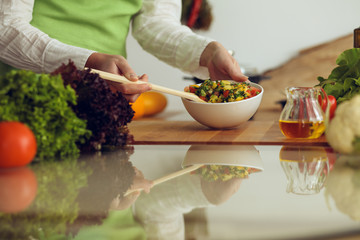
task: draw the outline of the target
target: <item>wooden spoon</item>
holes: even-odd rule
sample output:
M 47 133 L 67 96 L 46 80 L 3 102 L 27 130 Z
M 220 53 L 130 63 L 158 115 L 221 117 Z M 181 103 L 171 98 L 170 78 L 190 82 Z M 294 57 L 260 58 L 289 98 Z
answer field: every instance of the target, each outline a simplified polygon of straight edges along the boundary
M 177 96 L 191 100 L 196 102 L 200 102 L 205 103 L 205 101 L 201 99 L 195 94 L 187 92 L 181 91 L 176 90 L 161 86 L 149 83 L 147 83 L 151 85 L 152 89 L 152 90 Z M 94 69 L 90 69 L 91 73 L 96 73 L 100 75 L 100 77 L 106 80 L 127 84 L 144 84 L 147 82 L 139 81 L 141 80 L 134 82 L 129 80 L 123 76 L 118 75 Z

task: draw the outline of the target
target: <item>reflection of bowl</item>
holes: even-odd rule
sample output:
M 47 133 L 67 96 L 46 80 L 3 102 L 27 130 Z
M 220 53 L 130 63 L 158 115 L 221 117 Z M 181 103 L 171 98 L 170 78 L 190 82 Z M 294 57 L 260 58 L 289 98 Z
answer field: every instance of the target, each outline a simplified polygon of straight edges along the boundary
M 213 165 L 240 166 L 244 167 L 248 167 L 260 170 L 264 170 L 262 160 L 260 155 L 258 151 L 254 146 L 246 145 L 194 145 L 189 148 L 187 152 L 184 160 L 182 164 L 184 168 L 185 167 L 196 164 Z
M 254 97 L 246 99 L 240 101 L 224 103 L 202 103 L 196 102 L 182 98 L 182 101 L 185 107 L 188 112 L 192 117 L 194 119 L 200 123 L 211 128 L 222 129 L 230 128 L 234 128 L 249 120 L 255 113 L 260 105 L 264 89 L 259 85 L 254 83 L 250 83 L 250 85 L 257 88 L 261 90 L 261 93 Z

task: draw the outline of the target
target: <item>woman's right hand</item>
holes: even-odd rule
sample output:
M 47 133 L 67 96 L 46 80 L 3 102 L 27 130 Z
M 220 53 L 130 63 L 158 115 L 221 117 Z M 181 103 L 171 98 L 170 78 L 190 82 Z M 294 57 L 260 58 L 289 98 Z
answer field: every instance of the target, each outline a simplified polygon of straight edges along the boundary
M 200 66 L 207 67 L 210 75 L 210 80 L 232 80 L 240 82 L 249 81 L 247 76 L 243 75 L 240 67 L 236 60 L 233 58 L 225 47 L 219 43 L 214 41 L 207 45 L 202 54 L 200 60 Z
M 130 66 L 127 61 L 123 56 L 117 55 L 113 55 L 94 52 L 96 53 L 91 54 L 86 63 L 85 67 L 91 68 L 115 74 L 121 75 L 125 77 L 131 81 L 136 81 L 140 80 L 148 83 L 148 76 L 145 74 L 139 77 Z M 141 93 L 151 90 L 151 84 L 122 84 L 109 81 L 108 82 L 112 90 L 121 92 L 124 97 L 130 102 L 135 102 L 135 101 Z

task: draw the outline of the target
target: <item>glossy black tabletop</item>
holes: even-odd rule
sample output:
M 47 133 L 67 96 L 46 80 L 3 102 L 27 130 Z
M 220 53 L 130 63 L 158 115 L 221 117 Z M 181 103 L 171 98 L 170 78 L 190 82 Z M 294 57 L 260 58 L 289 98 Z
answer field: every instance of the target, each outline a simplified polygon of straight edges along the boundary
M 335 239 L 360 233 L 360 156 L 344 156 L 333 153 L 330 148 L 302 146 L 247 145 L 136 145 L 125 149 L 108 152 L 81 155 L 78 159 L 36 163 L 24 168 L 5 170 L 0 172 L 0 239 Z M 142 189 L 146 189 L 129 193 L 129 189 Z M 242 174 L 232 173 L 234 169 Z M 191 171 L 183 170 L 192 167 Z

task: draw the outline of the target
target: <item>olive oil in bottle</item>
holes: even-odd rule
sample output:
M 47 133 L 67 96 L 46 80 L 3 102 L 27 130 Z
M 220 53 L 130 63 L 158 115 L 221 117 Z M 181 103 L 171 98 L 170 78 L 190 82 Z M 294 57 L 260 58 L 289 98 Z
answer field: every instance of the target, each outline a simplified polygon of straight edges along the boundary
M 280 129 L 284 136 L 291 138 L 295 138 L 314 139 L 319 138 L 323 133 L 325 130 L 325 125 L 323 121 L 314 122 L 306 121 L 285 121 L 281 120 L 280 119 L 279 124 Z
M 360 27 L 355 29 L 354 30 L 354 34 L 353 32 L 354 38 L 354 48 L 360 48 Z

